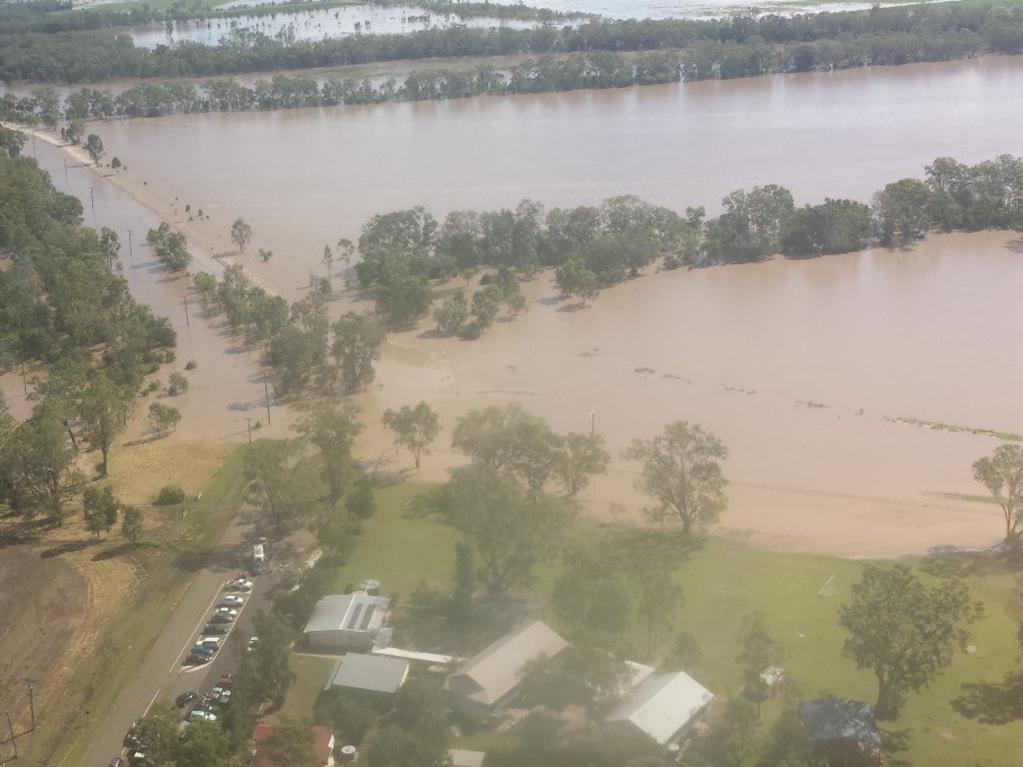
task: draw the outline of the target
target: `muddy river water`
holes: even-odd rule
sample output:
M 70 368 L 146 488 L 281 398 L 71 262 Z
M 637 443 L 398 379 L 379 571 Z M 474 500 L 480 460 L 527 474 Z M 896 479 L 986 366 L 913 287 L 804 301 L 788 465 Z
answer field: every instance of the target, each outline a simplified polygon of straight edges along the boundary
M 898 555 L 943 546 L 985 546 L 999 539 L 1000 517 L 994 506 L 960 501 L 954 494 L 978 493 L 969 464 L 999 444 L 993 437 L 910 425 L 890 419 L 909 419 L 1023 433 L 1023 366 L 1017 356 L 1023 342 L 1023 246 L 1017 233 L 937 235 L 910 251 L 877 251 L 820 259 L 647 275 L 603 293 L 586 309 L 564 306 L 546 274 L 526 284 L 530 310 L 474 342 L 430 338 L 429 325 L 389 338 L 373 389 L 358 397 L 368 424 L 359 453 L 391 467 L 408 467 L 378 424 L 381 410 L 425 399 L 439 411 L 444 429 L 419 478 L 438 481 L 460 457 L 446 448 L 455 418 L 474 407 L 518 401 L 562 431 L 588 431 L 592 416 L 616 457 L 633 437 L 652 437 L 666 422 L 683 419 L 701 423 L 729 445 L 730 508 L 721 521 L 724 531 L 773 547 L 855 556 Z M 369 214 L 419 203 L 441 215 L 454 208 L 511 205 L 525 195 L 549 205 L 587 203 L 628 191 L 671 206 L 714 203 L 733 188 L 771 182 L 789 185 L 800 202 L 845 195 L 865 199 L 888 180 L 919 174 L 939 154 L 973 162 L 1002 153 L 1023 154 L 1023 60 L 997 58 L 961 63 L 546 96 L 126 121 L 97 125 L 109 151 L 129 166 L 116 183 L 97 186 L 97 202 L 114 211 L 131 196 L 182 227 L 202 252 L 227 251 L 229 222 L 242 215 L 255 229 L 253 247 L 270 247 L 277 255 L 265 268 L 249 254 L 239 260 L 264 284 L 292 298 L 300 296 L 325 242 L 356 234 Z M 209 397 L 197 436 L 235 433 L 243 409 L 258 404 L 259 381 L 234 361 L 211 331 L 201 331 L 216 376 L 187 395 Z M 635 521 L 645 500 L 632 488 L 638 467 L 616 458 L 608 475 L 598 478 L 582 499 L 589 515 Z M 202 224 L 185 220 L 184 204 L 211 214 Z M 333 310 L 349 305 L 342 294 Z

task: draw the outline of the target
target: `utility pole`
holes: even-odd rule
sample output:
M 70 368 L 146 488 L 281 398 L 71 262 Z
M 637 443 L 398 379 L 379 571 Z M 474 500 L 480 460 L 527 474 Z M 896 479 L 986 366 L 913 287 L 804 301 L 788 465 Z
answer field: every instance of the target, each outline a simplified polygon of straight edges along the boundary
M 268 428 L 271 422 L 270 411 L 270 407 L 269 390 L 267 378 L 264 372 L 263 377 L 265 396 L 265 402 L 267 414 Z
M 133 264 L 133 230 L 129 227 L 129 254 L 131 263 Z
M 24 363 L 22 363 L 20 372 L 23 382 L 23 389 L 26 396 L 28 395 L 26 373 Z
M 66 156 L 63 159 L 65 174 L 66 183 L 69 183 L 68 168 Z
M 29 731 L 34 731 L 36 726 L 34 710 L 34 681 L 26 678 L 25 681 L 27 686 L 29 698 L 31 721 L 31 728 Z
M 14 758 L 17 759 L 18 755 L 17 743 L 14 731 L 12 722 L 11 713 L 8 711 L 6 715 L 10 734 L 10 742 L 12 743 L 14 751 Z
M 244 417 L 247 423 L 248 439 L 248 444 L 251 445 L 252 443 L 252 417 Z
M 591 436 L 595 436 L 595 431 L 596 411 L 591 411 L 590 415 L 591 417 Z
M 89 188 L 90 190 L 90 196 L 92 212 L 95 214 L 95 203 L 94 198 L 93 187 L 91 184 Z
M 187 294 L 183 296 L 183 303 L 186 320 L 186 326 L 190 327 L 190 320 L 189 316 L 188 307 Z

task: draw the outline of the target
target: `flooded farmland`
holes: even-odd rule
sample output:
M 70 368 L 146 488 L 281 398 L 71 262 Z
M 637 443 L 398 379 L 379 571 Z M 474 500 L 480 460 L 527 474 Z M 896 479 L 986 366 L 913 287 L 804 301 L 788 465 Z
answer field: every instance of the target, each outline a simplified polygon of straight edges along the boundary
M 958 495 L 976 492 L 969 464 L 998 444 L 992 436 L 935 428 L 934 423 L 1022 433 L 1021 374 L 1007 353 L 1023 343 L 1023 309 L 1015 298 L 1023 281 L 1023 255 L 1017 234 L 934 236 L 911 251 L 878 251 L 821 259 L 648 275 L 602 293 L 588 308 L 565 306 L 546 274 L 526 284 L 530 310 L 474 342 L 430 338 L 430 324 L 390 338 L 373 389 L 359 397 L 367 427 L 358 452 L 391 467 L 405 465 L 378 424 L 382 409 L 427 400 L 439 411 L 444 431 L 419 478 L 439 480 L 460 457 L 445 449 L 455 418 L 474 407 L 517 401 L 562 431 L 586 431 L 594 421 L 616 456 L 633 437 L 649 437 L 673 419 L 695 420 L 721 436 L 729 447 L 730 507 L 721 524 L 729 532 L 772 547 L 856 556 L 894 555 L 944 546 L 986 546 L 999 538 L 1000 520 L 994 506 L 964 502 Z M 776 182 L 790 187 L 800 203 L 840 195 L 864 199 L 890 179 L 921 174 L 925 163 L 946 153 L 966 162 L 1023 151 L 1023 62 L 993 58 L 968 62 L 546 96 L 134 120 L 98 125 L 109 151 L 129 166 L 117 183 L 211 252 L 227 252 L 230 221 L 241 215 L 254 226 L 254 247 L 272 248 L 276 256 L 266 267 L 249 254 L 240 261 L 266 285 L 292 298 L 301 296 L 325 243 L 356 234 L 371 214 L 422 203 L 439 216 L 455 208 L 511 205 L 527 195 L 551 206 L 589 203 L 629 192 L 675 208 L 704 203 L 713 213 L 721 196 L 737 187 Z M 632 488 L 637 467 L 617 459 L 583 499 L 596 518 L 635 520 L 644 501 Z M 205 209 L 211 219 L 188 224 L 183 205 Z M 219 394 L 210 414 L 244 398 Z

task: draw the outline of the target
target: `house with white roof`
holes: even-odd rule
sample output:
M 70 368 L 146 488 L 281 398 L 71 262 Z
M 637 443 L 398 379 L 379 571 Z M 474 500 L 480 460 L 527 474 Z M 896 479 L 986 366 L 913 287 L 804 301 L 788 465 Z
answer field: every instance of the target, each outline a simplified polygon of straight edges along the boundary
M 390 599 L 365 593 L 325 596 L 317 602 L 312 615 L 304 628 L 304 636 L 310 648 L 331 652 L 352 650 L 357 651 L 367 651 L 371 650 L 384 625 L 390 605 Z
M 630 696 L 607 716 L 605 721 L 622 725 L 644 734 L 663 746 L 679 742 L 700 719 L 705 716 L 714 697 L 710 692 L 683 671 L 649 675 L 636 687 Z
M 340 689 L 353 690 L 384 695 L 393 695 L 403 686 L 408 676 L 410 664 L 408 660 L 349 652 L 336 661 L 329 675 L 324 690 Z
M 543 622 L 538 620 L 501 638 L 467 661 L 446 679 L 445 688 L 451 696 L 454 706 L 470 716 L 485 719 L 506 706 L 513 697 L 520 683 L 523 670 L 527 663 L 542 657 L 553 657 L 569 646 L 567 642 Z

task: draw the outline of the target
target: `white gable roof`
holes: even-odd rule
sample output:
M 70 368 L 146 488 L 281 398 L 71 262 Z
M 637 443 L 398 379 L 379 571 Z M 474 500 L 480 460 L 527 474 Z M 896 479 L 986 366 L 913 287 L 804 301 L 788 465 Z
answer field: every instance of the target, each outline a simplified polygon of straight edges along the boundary
M 704 708 L 710 703 L 714 696 L 684 672 L 674 672 L 649 677 L 636 689 L 632 696 L 616 708 L 607 718 L 607 722 L 627 722 L 662 745 L 666 744 Z
M 543 622 L 538 620 L 498 640 L 470 659 L 455 673 L 448 677 L 447 687 L 485 705 L 493 705 L 518 686 L 523 668 L 527 662 L 543 656 L 553 657 L 568 646 L 567 642 Z M 473 692 L 464 692 L 470 687 Z M 467 679 L 472 684 L 464 684 Z

